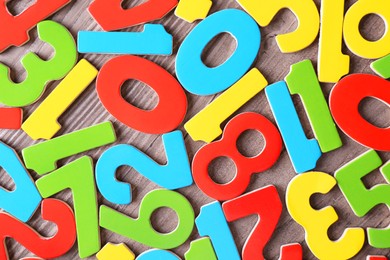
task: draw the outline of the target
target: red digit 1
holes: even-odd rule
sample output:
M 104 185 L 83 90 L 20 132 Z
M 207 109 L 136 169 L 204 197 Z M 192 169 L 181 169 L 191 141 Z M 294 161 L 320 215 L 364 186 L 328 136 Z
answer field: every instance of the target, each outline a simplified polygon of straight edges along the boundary
M 186 113 L 187 105 L 187 101 L 185 93 L 181 86 L 174 77 L 161 67 L 152 62 L 140 57 L 127 55 L 114 58 L 107 62 L 101 69 L 97 78 L 97 92 L 102 103 L 109 112 L 120 121 L 130 127 L 142 132 L 153 134 L 161 134 L 169 132 L 175 129 L 182 121 Z M 143 82 L 151 87 L 157 92 L 159 99 L 158 105 L 152 110 L 143 110 L 133 106 L 126 101 L 121 95 L 121 86 L 127 79 L 135 79 Z
M 231 222 L 250 215 L 257 214 L 259 219 L 256 225 L 245 243 L 242 253 L 243 260 L 252 260 L 265 259 L 262 253 L 265 246 L 267 244 L 273 233 L 279 220 L 282 210 L 282 204 L 275 186 L 267 186 L 253 191 L 231 200 L 224 202 L 222 205 L 223 210 L 226 217 L 227 221 Z
M 377 76 L 366 74 L 354 74 L 345 77 L 338 82 L 332 90 L 330 96 L 330 106 L 331 112 L 337 124 L 345 134 L 356 141 L 375 150 L 390 151 L 390 128 L 379 128 L 365 120 L 359 113 L 359 105 L 362 100 L 367 97 L 373 97 L 382 101 L 390 105 L 390 82 Z
M 247 112 L 238 115 L 228 122 L 226 126 L 221 140 L 206 145 L 199 150 L 196 154 L 193 161 L 192 168 L 194 180 L 200 189 L 209 196 L 218 200 L 226 200 L 234 198 L 238 196 L 244 192 L 249 184 L 251 175 L 256 172 L 261 172 L 270 168 L 278 160 L 282 147 L 282 142 L 281 137 L 276 127 L 266 118 L 258 113 Z M 226 184 L 220 184 L 216 183 L 210 178 L 208 170 L 209 165 L 214 159 L 225 156 L 231 158 L 234 162 L 236 166 L 236 176 L 232 181 Z M 246 130 L 258 130 L 263 136 L 265 141 L 265 145 L 263 149 L 257 156 L 251 157 L 244 156 L 237 150 L 236 143 L 239 136 Z
M 6 4 L 9 0 L 0 0 L 0 52 L 2 52 L 6 49 L 11 46 L 20 46 L 29 40 L 28 32 L 39 22 L 43 20 L 70 2 L 72 0 L 35 0 L 36 3 L 25 10 L 24 12 L 17 16 L 13 16 L 8 10 Z
M 0 243 L 0 259 L 8 259 L 8 255 L 5 243 L 5 239 L 8 237 L 13 238 L 34 254 L 42 258 L 56 258 L 64 254 L 71 249 L 76 239 L 76 232 L 74 216 L 72 209 L 64 202 L 54 199 L 46 199 L 42 201 L 41 210 L 42 217 L 44 220 L 52 222 L 56 224 L 58 230 L 55 236 L 49 238 L 43 237 L 30 227 L 24 223 L 18 220 L 7 213 L 3 212 L 0 213 L 0 237 L 3 243 Z
M 116 30 L 144 23 L 162 18 L 178 4 L 178 0 L 149 0 L 146 2 L 135 7 L 125 10 L 123 9 L 122 4 L 123 0 L 96 0 L 89 6 L 89 11 L 102 28 L 107 31 Z

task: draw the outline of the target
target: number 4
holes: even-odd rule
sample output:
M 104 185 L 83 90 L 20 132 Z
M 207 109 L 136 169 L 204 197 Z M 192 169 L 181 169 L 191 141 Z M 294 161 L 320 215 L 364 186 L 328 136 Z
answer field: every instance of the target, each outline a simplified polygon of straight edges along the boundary
M 89 11 L 102 28 L 107 31 L 116 30 L 155 20 L 162 18 L 176 6 L 178 2 L 177 0 L 151 0 L 132 8 L 124 10 L 122 6 L 122 0 L 112 0 L 108 1 L 102 0 L 96 0 L 89 6 Z

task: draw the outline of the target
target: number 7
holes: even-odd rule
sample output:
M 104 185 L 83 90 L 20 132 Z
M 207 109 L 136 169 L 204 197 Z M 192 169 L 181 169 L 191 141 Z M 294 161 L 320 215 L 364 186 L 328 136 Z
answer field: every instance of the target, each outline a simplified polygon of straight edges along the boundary
M 76 226 L 79 250 L 79 254 L 81 258 L 89 256 L 97 252 L 100 248 L 100 239 L 98 218 L 97 199 L 92 160 L 89 156 L 84 156 L 37 180 L 36 184 L 41 195 L 45 198 L 49 197 L 61 191 L 69 188 L 72 192 L 74 203 Z
M 282 212 L 282 204 L 275 186 L 267 186 L 253 191 L 231 200 L 224 202 L 222 205 L 226 218 L 230 222 L 254 214 L 258 214 L 259 220 L 245 243 L 242 254 L 242 258 L 245 260 L 264 259 L 263 252 L 265 246 L 273 234 Z M 294 244 L 283 247 L 281 259 L 285 257 L 287 258 L 287 254 L 293 256 L 291 257 L 299 256 L 300 246 Z

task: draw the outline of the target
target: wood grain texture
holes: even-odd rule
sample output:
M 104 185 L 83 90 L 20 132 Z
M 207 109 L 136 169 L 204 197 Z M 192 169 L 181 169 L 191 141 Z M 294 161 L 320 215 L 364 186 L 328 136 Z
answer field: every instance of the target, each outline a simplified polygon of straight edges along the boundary
M 113 121 L 118 137 L 117 143 L 124 143 L 134 145 L 160 163 L 166 162 L 161 136 L 141 133 L 127 127 L 116 120 L 105 110 L 99 101 L 95 89 L 95 84 L 92 84 L 65 113 L 59 120 L 63 127 L 56 135 L 61 135 L 108 120 Z M 290 11 L 282 10 L 268 27 L 261 28 L 262 40 L 261 49 L 253 66 L 259 68 L 270 83 L 281 80 L 288 74 L 290 65 L 305 59 L 311 59 L 316 66 L 318 50 L 318 39 L 309 47 L 299 52 L 291 54 L 281 54 L 275 42 L 275 35 L 293 30 L 298 24 Z M 355 216 L 338 188 L 334 188 L 328 195 L 315 195 L 312 201 L 315 207 L 334 206 L 340 217 L 339 221 L 330 228 L 329 234 L 332 239 L 338 239 L 346 227 L 385 227 L 390 224 L 389 211 L 386 206 L 380 205 L 362 219 Z M 299 242 L 304 246 L 304 259 L 315 259 L 305 243 L 303 229 L 290 218 L 284 205 L 283 213 L 274 235 L 263 252 L 267 259 L 278 259 L 280 246 L 288 243 Z M 102 30 L 86 10 L 92 0 L 73 0 L 71 3 L 50 18 L 65 25 L 76 38 L 78 30 Z M 248 191 L 272 184 L 276 186 L 284 204 L 285 190 L 289 182 L 295 175 L 285 148 L 279 160 L 270 170 L 253 176 Z M 99 195 L 99 203 L 111 206 L 133 217 L 137 217 L 139 204 L 145 194 L 158 187 L 129 167 L 120 167 L 117 178 L 132 185 L 133 201 L 129 206 L 119 206 L 110 204 Z M 0 60 L 12 69 L 12 78 L 18 81 L 23 80 L 25 73 L 19 61 L 22 56 L 29 51 L 34 51 L 44 58 L 49 58 L 52 52 L 51 48 L 38 40 L 35 29 L 30 32 L 31 40 L 21 48 L 13 47 L 0 55 Z M 168 57 L 156 56 L 145 57 L 157 63 L 174 75 L 174 64 L 177 51 L 184 38 L 197 23 L 190 24 L 178 18 L 171 11 L 164 19 L 152 23 L 162 23 L 168 32 L 173 35 L 174 43 L 173 55 Z M 336 151 L 325 154 L 318 162 L 316 170 L 334 174 L 335 170 L 368 149 L 348 138 L 340 131 L 344 146 Z M 215 66 L 224 61 L 235 48 L 235 42 L 229 35 L 223 34 L 208 45 L 203 54 L 203 59 L 207 65 Z M 157 102 L 157 95 L 141 83 L 134 81 L 129 81 L 123 86 L 122 95 L 130 102 L 142 108 L 152 108 Z M 383 103 L 373 100 L 366 100 L 362 106 L 362 114 L 377 126 L 390 126 L 390 110 Z M 0 130 L 0 140 L 15 148 L 20 153 L 22 149 L 35 143 L 22 130 L 16 131 Z M 257 219 L 252 216 L 229 224 L 240 251 L 246 239 Z M 237 112 L 252 111 L 260 113 L 275 122 L 264 93 L 262 91 Z M 192 204 L 197 215 L 201 206 L 212 201 L 194 185 L 179 190 Z M 175 213 L 163 209 L 154 214 L 153 223 L 163 232 L 174 229 L 176 222 Z M 107 242 L 125 242 L 137 255 L 148 248 L 138 243 L 105 230 L 101 229 L 102 246 Z M 212 174 L 216 180 L 225 182 L 234 176 L 234 165 L 226 160 L 220 160 L 213 165 Z M 187 93 L 189 105 L 184 123 L 212 101 L 216 96 L 200 97 Z M 377 38 L 384 30 L 384 24 L 377 16 L 369 16 L 364 22 L 361 29 L 368 38 Z M 244 152 L 259 152 L 263 144 L 261 139 L 252 133 L 247 133 L 237 144 Z M 351 56 L 351 73 L 363 72 L 372 74 L 369 65 L 371 61 L 362 59 L 353 54 L 344 47 L 343 52 Z M 44 235 L 53 235 L 56 229 L 54 225 L 42 221 L 38 211 L 29 223 Z M 10 239 L 6 243 L 12 260 L 32 255 L 22 246 Z M 114 55 L 89 55 L 78 55 L 85 58 L 99 69 Z M 313 136 L 301 102 L 295 95 L 294 100 L 308 138 Z M 213 0 L 214 4 L 211 13 L 228 8 L 242 8 L 233 0 Z M 374 249 L 367 244 L 354 259 L 364 259 L 367 254 L 389 255 L 389 250 Z M 13 13 L 19 13 L 34 0 L 10 0 L 8 5 Z M 25 120 L 31 113 L 56 86 L 58 81 L 50 84 L 45 93 L 39 101 L 23 110 Z M 193 141 L 184 131 L 186 144 L 190 160 L 203 143 Z M 190 241 L 199 237 L 196 228 L 186 243 L 173 251 L 182 257 L 187 250 Z M 376 172 L 364 179 L 368 186 L 385 182 L 380 173 Z M 12 183 L 8 175 L 2 170 L 0 184 L 5 187 L 12 188 Z M 59 259 L 79 259 L 76 244 L 72 250 Z M 65 191 L 54 196 L 72 204 L 70 191 Z M 96 161 L 107 146 L 86 153 Z M 124 0 L 123 4 L 126 8 L 134 6 L 142 2 L 137 0 Z M 333 84 L 322 84 L 323 90 L 327 98 Z M 82 155 L 77 155 L 60 161 L 61 166 Z M 384 162 L 390 159 L 389 153 L 379 153 Z M 141 31 L 143 26 L 135 26 L 124 31 Z M 346 9 L 356 1 L 346 0 Z M 316 4 L 320 8 L 320 0 L 315 0 Z M 32 171 L 33 178 L 38 179 L 37 175 Z M 184 132 L 183 125 L 179 128 Z

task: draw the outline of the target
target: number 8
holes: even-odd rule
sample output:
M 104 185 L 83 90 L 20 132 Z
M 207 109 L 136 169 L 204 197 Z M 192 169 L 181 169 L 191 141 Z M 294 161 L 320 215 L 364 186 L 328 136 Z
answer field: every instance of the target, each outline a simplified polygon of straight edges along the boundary
M 226 200 L 234 198 L 242 194 L 246 189 L 249 183 L 251 175 L 256 172 L 261 172 L 270 168 L 278 160 L 282 147 L 282 142 L 281 137 L 276 127 L 266 118 L 259 114 L 249 112 L 238 115 L 228 122 L 221 140 L 211 143 L 201 148 L 196 154 L 193 161 L 192 168 L 194 180 L 201 190 L 209 196 L 218 200 Z M 215 159 L 224 156 L 231 158 L 234 162 L 236 166 L 236 175 L 232 181 L 226 184 L 219 184 L 214 182 L 209 176 L 208 167 L 211 162 Z M 251 157 L 244 156 L 237 150 L 236 143 L 239 136 L 246 130 L 256 130 L 262 133 L 265 140 L 265 145 L 263 149 L 257 156 Z

